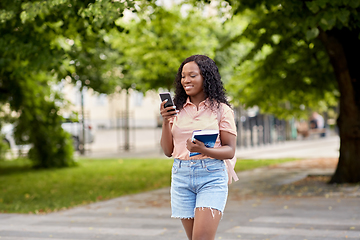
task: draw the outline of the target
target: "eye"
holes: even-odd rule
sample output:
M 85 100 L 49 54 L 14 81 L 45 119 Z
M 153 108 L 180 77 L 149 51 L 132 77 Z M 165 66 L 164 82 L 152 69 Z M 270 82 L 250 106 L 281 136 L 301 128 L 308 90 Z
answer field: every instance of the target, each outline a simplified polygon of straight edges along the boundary
M 181 78 L 185 78 L 185 76 L 181 76 Z
M 191 75 L 191 78 L 194 78 L 198 75 Z

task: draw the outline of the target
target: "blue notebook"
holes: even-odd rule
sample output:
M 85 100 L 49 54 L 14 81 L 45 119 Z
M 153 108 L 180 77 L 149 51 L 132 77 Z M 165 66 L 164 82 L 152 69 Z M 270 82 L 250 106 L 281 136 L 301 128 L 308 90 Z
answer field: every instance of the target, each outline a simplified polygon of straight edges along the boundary
M 192 140 L 193 142 L 195 138 L 196 139 L 204 143 L 206 147 L 211 148 L 215 147 L 214 146 L 219 133 L 219 131 L 217 130 L 194 130 L 192 136 Z M 189 155 L 190 157 L 198 155 L 200 155 L 200 153 L 196 152 L 190 152 Z

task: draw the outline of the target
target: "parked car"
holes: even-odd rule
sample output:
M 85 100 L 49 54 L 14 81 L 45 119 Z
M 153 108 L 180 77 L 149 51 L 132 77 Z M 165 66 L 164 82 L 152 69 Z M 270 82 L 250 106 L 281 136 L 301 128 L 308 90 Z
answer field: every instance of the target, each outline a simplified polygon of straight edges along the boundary
M 15 152 L 27 152 L 31 147 L 32 146 L 28 144 L 24 145 L 19 145 L 15 142 L 14 133 L 14 125 L 12 124 L 5 124 L 1 129 L 1 133 L 3 136 L 3 142 L 4 142 L 8 145 L 9 149 L 13 150 Z
M 62 127 L 65 131 L 69 132 L 72 136 L 75 151 L 76 150 L 80 150 L 80 145 L 82 141 L 83 137 L 83 130 L 82 123 L 78 122 L 75 122 L 68 119 L 66 119 L 66 120 L 63 124 L 62 122 Z M 85 123 L 84 130 L 86 131 L 84 132 L 85 138 L 85 144 L 93 143 L 95 138 L 94 135 L 92 127 L 90 124 Z
M 16 151 L 26 152 L 27 151 L 31 148 L 31 145 L 27 144 L 28 145 L 19 145 L 15 142 L 14 135 L 14 125 L 12 124 L 7 124 L 3 126 L 1 130 L 1 134 L 4 135 L 3 141 L 7 144 L 11 150 Z M 62 124 L 62 128 L 66 131 L 70 133 L 72 137 L 75 150 L 79 150 L 81 141 L 83 139 L 82 128 L 82 124 L 79 122 L 73 122 L 69 120 L 67 120 L 63 123 Z M 85 144 L 88 144 L 94 142 L 94 135 L 93 130 L 90 124 L 85 124 Z

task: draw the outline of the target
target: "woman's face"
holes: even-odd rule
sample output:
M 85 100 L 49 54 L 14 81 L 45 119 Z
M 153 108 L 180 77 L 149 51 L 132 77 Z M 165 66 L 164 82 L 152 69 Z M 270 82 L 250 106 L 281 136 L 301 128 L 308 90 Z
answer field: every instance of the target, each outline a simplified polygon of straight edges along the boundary
M 203 82 L 204 80 L 201 74 L 200 70 L 198 66 L 195 62 L 192 61 L 187 63 L 183 66 L 181 79 L 181 83 L 187 95 L 191 97 L 202 96 L 203 98 L 204 94 L 203 87 Z

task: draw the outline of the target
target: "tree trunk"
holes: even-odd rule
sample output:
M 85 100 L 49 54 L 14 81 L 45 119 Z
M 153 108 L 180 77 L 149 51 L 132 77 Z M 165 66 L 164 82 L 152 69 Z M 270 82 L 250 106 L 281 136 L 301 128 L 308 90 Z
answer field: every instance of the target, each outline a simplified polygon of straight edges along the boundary
M 320 31 L 319 39 L 324 43 L 336 76 L 340 93 L 340 112 L 337 121 L 340 138 L 340 150 L 339 161 L 335 172 L 329 183 L 351 183 L 360 182 L 360 87 L 359 83 L 360 81 L 358 69 L 358 58 L 360 55 L 360 49 L 359 51 L 360 42 L 357 35 L 346 29 L 339 30 L 335 29 L 328 32 Z

